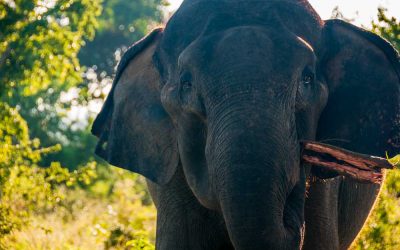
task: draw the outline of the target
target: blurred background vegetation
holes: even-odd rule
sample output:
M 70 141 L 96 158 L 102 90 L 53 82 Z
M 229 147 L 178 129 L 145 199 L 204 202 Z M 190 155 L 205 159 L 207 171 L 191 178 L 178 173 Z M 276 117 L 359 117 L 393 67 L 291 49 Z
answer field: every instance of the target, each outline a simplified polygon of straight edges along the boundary
M 89 132 L 90 125 L 109 89 L 116 64 L 127 47 L 164 21 L 168 3 L 163 0 L 0 0 L 0 245 L 1 249 L 154 249 L 155 225 L 156 214 L 142 177 L 108 165 L 93 155 L 96 140 Z M 389 172 L 379 201 L 363 232 L 354 245 L 353 249 L 400 249 L 400 170 Z M 384 8 L 377 11 L 378 20 L 373 23 L 372 30 L 390 41 L 400 50 L 400 24 L 398 19 L 386 17 Z

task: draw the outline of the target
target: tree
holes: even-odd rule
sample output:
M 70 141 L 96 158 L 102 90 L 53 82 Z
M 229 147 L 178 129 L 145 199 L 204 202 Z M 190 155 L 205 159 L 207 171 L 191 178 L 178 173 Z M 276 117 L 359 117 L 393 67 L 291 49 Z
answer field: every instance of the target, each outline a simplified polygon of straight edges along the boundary
M 55 105 L 61 92 L 82 82 L 82 70 L 77 56 L 78 52 L 84 43 L 83 39 L 90 39 L 94 37 L 95 29 L 98 25 L 96 18 L 101 12 L 100 0 L 61 0 L 55 1 L 25 0 L 11 1 L 0 1 L 0 63 L 0 101 L 5 102 L 16 109 L 24 118 L 32 129 L 30 131 L 31 137 L 39 137 L 44 145 L 49 146 L 63 141 L 50 136 L 51 131 L 56 136 L 59 123 L 63 116 L 59 114 L 66 111 L 59 106 Z
M 3 101 L 9 101 L 9 98 L 21 98 L 34 94 L 38 91 L 47 88 L 50 84 L 55 82 L 72 85 L 80 81 L 80 65 L 76 55 L 83 44 L 82 40 L 93 38 L 97 23 L 96 17 L 100 12 L 100 0 L 83 0 L 79 1 L 69 0 L 47 1 L 33 0 L 9 0 L 0 2 L 0 51 L 0 93 Z
M 103 3 L 103 11 L 99 18 L 99 26 L 95 38 L 91 41 L 86 41 L 85 47 L 80 51 L 79 56 L 81 63 L 89 67 L 94 67 L 100 73 L 104 71 L 109 75 L 113 73 L 113 68 L 116 64 L 115 53 L 119 53 L 130 45 L 144 36 L 152 28 L 162 22 L 163 16 L 162 8 L 168 4 L 165 0 L 137 0 L 133 1 L 117 0 L 105 0 Z

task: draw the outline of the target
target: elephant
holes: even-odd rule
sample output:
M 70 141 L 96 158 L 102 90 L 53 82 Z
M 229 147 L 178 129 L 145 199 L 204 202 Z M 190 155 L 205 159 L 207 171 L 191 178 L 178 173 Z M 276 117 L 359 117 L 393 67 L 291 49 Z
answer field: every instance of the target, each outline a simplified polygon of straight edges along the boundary
M 301 142 L 306 140 L 325 142 L 354 151 L 380 156 L 386 152 L 393 153 L 399 148 L 399 118 L 400 68 L 399 55 L 390 43 L 377 35 L 341 20 L 322 20 L 307 0 L 185 0 L 163 28 L 155 29 L 147 36 L 130 47 L 120 61 L 111 90 L 92 127 L 92 133 L 99 138 L 96 153 L 111 164 L 141 174 L 146 178 L 149 190 L 157 209 L 156 249 L 236 250 L 295 249 L 347 249 L 357 236 L 372 208 L 380 189 L 380 185 L 360 183 L 301 162 Z

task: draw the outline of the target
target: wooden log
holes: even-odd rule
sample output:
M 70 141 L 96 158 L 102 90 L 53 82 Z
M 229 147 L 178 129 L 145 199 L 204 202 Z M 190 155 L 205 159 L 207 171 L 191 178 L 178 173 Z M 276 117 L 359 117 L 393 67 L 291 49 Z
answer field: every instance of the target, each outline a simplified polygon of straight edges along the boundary
M 316 142 L 304 141 L 302 143 L 303 150 L 302 151 L 302 160 L 307 163 L 317 166 L 326 168 L 341 175 L 350 177 L 361 182 L 368 182 L 378 184 L 382 183 L 383 176 L 382 169 L 393 169 L 393 165 L 388 162 L 385 158 L 378 157 L 354 152 L 331 145 Z

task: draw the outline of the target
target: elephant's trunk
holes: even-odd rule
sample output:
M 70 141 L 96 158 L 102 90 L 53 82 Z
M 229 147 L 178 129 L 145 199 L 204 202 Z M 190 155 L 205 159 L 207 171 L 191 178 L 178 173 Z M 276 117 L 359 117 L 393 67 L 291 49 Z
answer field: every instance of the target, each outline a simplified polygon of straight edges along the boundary
M 299 167 L 300 161 L 300 152 L 295 125 L 294 117 L 286 117 L 292 107 L 277 106 L 275 102 L 262 97 L 258 102 L 256 97 L 252 95 L 252 100 L 256 103 L 243 104 L 243 99 L 248 97 L 235 96 L 235 101 L 225 101 L 210 110 L 209 116 L 219 117 L 209 124 L 209 134 L 207 146 L 208 161 L 211 168 L 211 174 L 222 213 L 226 222 L 230 237 L 236 249 L 240 250 L 245 249 L 296 249 L 300 248 L 302 238 L 305 185 L 304 171 Z

